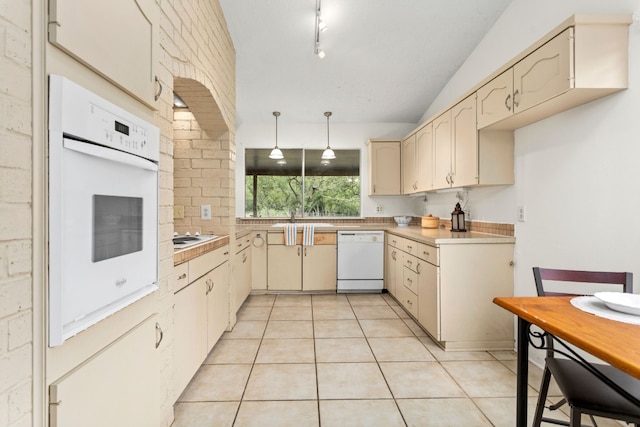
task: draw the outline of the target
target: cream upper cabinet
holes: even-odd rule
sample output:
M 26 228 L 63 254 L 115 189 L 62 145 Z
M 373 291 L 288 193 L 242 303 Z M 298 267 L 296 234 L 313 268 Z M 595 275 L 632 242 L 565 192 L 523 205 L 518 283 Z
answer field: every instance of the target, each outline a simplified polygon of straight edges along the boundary
M 403 187 L 403 194 L 409 194 L 431 190 L 433 187 L 433 123 L 428 123 L 406 138 L 402 142 L 402 165 Z
M 434 174 L 433 180 L 435 189 L 447 188 L 451 186 L 451 159 L 452 155 L 451 130 L 451 109 L 433 120 Z
M 478 128 L 482 128 L 491 124 L 499 121 L 513 114 L 513 69 L 512 67 L 477 90 L 477 124 Z
M 368 143 L 369 193 L 370 196 L 388 195 L 401 195 L 401 143 L 397 140 L 380 140 L 370 139 Z
M 410 194 L 417 191 L 416 160 L 416 135 L 412 134 L 402 141 L 402 158 L 401 162 L 402 168 L 402 182 L 403 194 Z
M 452 187 L 468 186 L 478 184 L 478 136 L 476 122 L 476 101 L 475 94 L 470 96 L 455 106 L 451 110 L 452 151 L 450 183 Z
M 543 102 L 568 90 L 573 86 L 574 71 L 572 62 L 573 42 L 573 28 L 569 28 L 513 66 L 513 76 L 514 80 L 513 87 L 513 113 L 518 113 Z
M 433 177 L 434 173 L 433 156 L 433 123 L 430 122 L 419 129 L 416 133 L 416 153 L 415 157 L 416 161 L 416 168 L 417 192 L 432 190 L 433 188 Z
M 64 0 L 49 0 L 51 20 L 49 27 L 49 39 L 51 43 L 69 54 L 146 104 L 153 107 L 160 88 L 156 80 L 157 51 L 160 44 L 158 33 L 159 11 L 155 0 L 111 0 L 107 2 Z
M 576 15 L 545 38 L 533 45 L 517 58 L 500 74 L 478 89 L 478 128 L 505 129 L 513 130 L 577 106 L 626 88 L 628 84 L 628 26 L 631 21 L 626 15 L 606 15 L 600 16 Z

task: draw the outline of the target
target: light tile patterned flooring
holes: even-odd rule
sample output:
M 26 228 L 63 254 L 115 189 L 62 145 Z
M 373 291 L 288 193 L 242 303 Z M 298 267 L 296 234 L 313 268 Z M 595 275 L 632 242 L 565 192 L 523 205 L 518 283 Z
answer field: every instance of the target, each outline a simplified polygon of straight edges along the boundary
M 326 295 L 251 295 L 240 309 L 236 326 L 217 343 L 176 404 L 174 427 L 232 427 L 306 426 L 338 427 L 354 426 L 371 427 L 418 426 L 422 427 L 485 426 L 514 427 L 515 421 L 516 355 L 511 351 L 444 352 L 430 340 L 389 294 Z M 542 370 L 530 365 L 529 416 L 533 413 Z M 617 426 L 621 425 L 607 420 L 601 426 Z M 558 395 L 557 388 L 552 387 L 551 395 Z

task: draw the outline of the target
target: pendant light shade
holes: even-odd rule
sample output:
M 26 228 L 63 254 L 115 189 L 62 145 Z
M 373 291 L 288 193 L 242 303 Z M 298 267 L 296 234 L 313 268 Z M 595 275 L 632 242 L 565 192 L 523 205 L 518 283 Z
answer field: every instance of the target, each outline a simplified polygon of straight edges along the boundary
M 278 136 L 277 125 L 278 117 L 280 116 L 280 112 L 275 111 L 273 114 L 274 115 L 276 120 L 275 135 L 275 147 L 274 147 L 269 155 L 269 158 L 275 160 L 280 160 L 284 159 L 284 156 L 282 152 L 278 147 Z
M 327 120 L 327 147 L 324 151 L 321 158 L 323 160 L 331 160 L 336 158 L 335 152 L 331 149 L 330 145 L 329 132 L 329 117 L 333 114 L 330 112 L 325 112 L 324 115 L 326 116 Z

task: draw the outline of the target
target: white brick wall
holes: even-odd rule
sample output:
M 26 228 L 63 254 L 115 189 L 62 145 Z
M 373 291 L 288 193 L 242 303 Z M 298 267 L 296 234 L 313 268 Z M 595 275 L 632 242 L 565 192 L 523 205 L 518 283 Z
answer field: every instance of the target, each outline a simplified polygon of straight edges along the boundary
M 0 425 L 14 427 L 31 425 L 32 396 L 32 306 L 31 203 L 32 199 L 31 180 L 32 173 L 31 54 L 31 0 L 0 0 Z
M 32 287 L 42 285 L 32 283 L 32 174 L 32 55 L 32 6 L 38 0 L 0 0 L 0 427 L 15 427 L 30 426 L 32 409 L 32 362 L 33 344 Z M 166 283 L 172 275 L 172 247 L 170 239 L 173 228 L 173 169 L 180 161 L 173 161 L 173 116 L 171 89 L 175 77 L 194 79 L 214 97 L 223 119 L 230 131 L 222 137 L 220 148 L 227 154 L 221 158 L 216 146 L 203 153 L 200 161 L 218 165 L 227 171 L 220 179 L 221 185 L 225 187 L 221 194 L 204 194 L 205 197 L 227 197 L 224 206 L 233 205 L 233 161 L 235 154 L 235 54 L 218 1 L 196 2 L 189 0 L 157 1 L 160 8 L 160 45 L 159 65 L 156 70 L 165 90 L 157 106 L 157 125 L 161 128 L 160 231 L 162 238 L 160 266 L 161 288 L 158 310 L 162 324 L 171 325 L 171 292 Z M 162 353 L 161 385 L 168 390 L 171 376 L 171 350 L 168 346 Z M 163 395 L 161 411 L 164 425 L 171 423 L 173 402 L 168 392 Z M 233 226 L 233 208 L 227 208 L 230 217 L 221 221 L 230 231 Z

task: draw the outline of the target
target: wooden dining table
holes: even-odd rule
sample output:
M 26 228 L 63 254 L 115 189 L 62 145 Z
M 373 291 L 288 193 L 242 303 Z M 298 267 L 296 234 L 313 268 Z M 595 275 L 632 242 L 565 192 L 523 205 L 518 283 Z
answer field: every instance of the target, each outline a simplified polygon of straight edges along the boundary
M 640 326 L 607 319 L 583 311 L 573 306 L 570 301 L 574 297 L 560 296 L 547 296 L 543 297 L 496 297 L 492 302 L 518 316 L 517 347 L 517 377 L 516 422 L 517 427 L 526 427 L 527 420 L 528 356 L 529 352 L 530 326 L 535 325 L 550 334 L 604 361 L 636 378 L 640 379 Z

